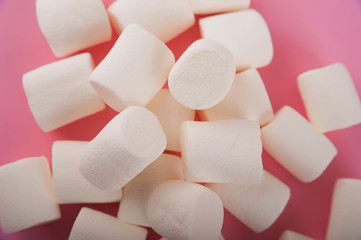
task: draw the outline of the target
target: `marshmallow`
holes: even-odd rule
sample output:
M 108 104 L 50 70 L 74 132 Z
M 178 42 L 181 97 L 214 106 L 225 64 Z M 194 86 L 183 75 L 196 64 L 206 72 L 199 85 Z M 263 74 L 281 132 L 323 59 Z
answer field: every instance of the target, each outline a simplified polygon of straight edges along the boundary
M 205 120 L 210 121 L 229 119 L 244 119 L 256 121 L 261 125 L 264 125 L 273 119 L 273 111 L 266 89 L 260 76 L 256 69 L 253 68 L 237 74 L 231 89 L 225 98 L 219 103 L 212 108 L 204 110 L 200 112 L 201 118 Z
M 94 67 L 91 55 L 88 53 L 84 53 L 75 56 L 42 66 L 23 75 L 23 85 L 27 98 L 30 109 L 36 121 L 41 129 L 46 132 L 53 130 L 79 119 L 97 112 L 104 109 L 105 105 L 91 85 L 89 79 L 89 77 Z
M 200 28 L 202 37 L 208 39 L 216 41 L 222 44 L 226 47 L 233 53 L 238 71 L 240 71 L 252 67 L 257 68 L 265 66 L 271 62 L 273 55 L 273 46 L 269 30 L 265 21 L 261 15 L 256 10 L 251 9 L 249 10 L 240 11 L 213 16 L 200 19 Z
M 47 223 L 56 220 L 60 218 L 60 210 L 58 205 L 56 204 L 51 182 L 51 174 L 47 159 L 44 157 L 34 157 L 30 158 L 26 158 L 0 167 L 0 221 L 4 233 L 10 233 L 26 229 L 30 227 Z
M 106 10 L 101 0 L 36 0 L 36 13 L 39 25 L 41 30 L 48 42 L 55 56 L 62 57 L 106 41 L 111 40 L 111 27 Z
M 163 182 L 168 180 L 175 179 L 183 180 L 182 163 L 180 158 L 169 154 L 163 154 L 135 178 L 124 187 L 124 197 L 121 202 L 118 213 L 118 218 L 132 224 L 150 227 L 147 215 L 147 208 L 148 200 L 151 194 L 156 187 Z
M 298 82 L 299 90 L 305 106 L 308 117 L 311 123 L 322 132 L 332 131 L 348 127 L 356 124 L 361 123 L 361 106 L 359 98 L 351 77 L 345 66 L 340 63 L 336 63 L 323 68 L 309 71 L 298 76 Z
M 225 98 L 231 87 L 235 76 L 235 64 L 231 53 L 221 45 L 216 42 L 202 39 L 196 41 L 186 50 L 173 67 L 170 72 L 168 82 L 169 89 L 174 98 L 180 103 L 186 107 L 199 110 L 213 107 L 215 105 Z
M 52 152 L 53 185 L 56 199 L 58 204 L 81 203 L 100 203 L 115 202 L 120 200 L 122 196 L 122 190 L 115 191 L 111 192 L 107 191 L 103 191 L 93 185 L 83 178 L 78 170 L 78 159 L 81 152 L 87 144 L 89 142 L 75 141 L 57 141 L 53 143 Z
M 172 96 L 168 89 L 161 89 L 159 93 L 153 98 L 147 107 L 151 111 L 157 116 L 163 128 L 167 138 L 167 145 L 166 149 L 180 152 L 179 135 L 180 125 L 185 121 L 190 120 L 194 120 L 195 115 L 195 111 L 191 109 L 186 108 L 182 105 L 177 102 Z
M 120 111 L 128 106 L 137 105 L 145 107 L 163 86 L 167 80 L 169 72 L 175 61 L 173 53 L 169 50 L 165 44 L 148 32 L 137 25 L 131 23 L 124 31 L 118 39 L 109 53 L 95 69 L 90 78 L 93 85 L 107 104 L 115 110 Z
M 354 240 L 361 240 L 361 230 L 360 226 L 361 220 L 361 179 L 340 179 L 337 180 L 333 195 L 331 210 L 326 240 L 337 240 L 341 239 Z
M 285 208 L 290 197 L 290 191 L 289 187 L 275 177 L 265 171 L 264 171 L 262 179 L 260 183 L 256 184 L 240 185 L 242 184 L 224 184 L 214 183 L 206 184 L 206 186 L 219 195 L 225 208 L 233 214 L 237 218 L 247 226 L 257 233 L 265 230 L 273 224 Z
M 109 16 L 114 27 L 119 34 L 123 31 L 125 27 L 132 23 L 136 23 L 157 37 L 164 42 L 167 42 L 186 30 L 194 24 L 195 20 L 192 10 L 187 0 L 175 0 L 171 1 L 167 0 L 122 0 L 120 1 L 115 1 L 108 9 Z
M 223 12 L 229 12 L 239 10 L 243 10 L 249 8 L 250 2 L 252 1 L 248 0 L 190 0 L 190 4 L 195 14 L 211 14 Z
M 176 180 L 172 180 L 163 183 L 156 188 L 149 199 L 147 212 L 151 227 L 159 234 L 168 239 L 180 240 L 191 239 L 197 239 L 218 240 L 220 235 L 223 222 L 223 208 L 222 203 L 217 195 L 202 185 Z
M 112 216 L 103 213 L 98 211 L 83 207 L 80 212 L 75 221 L 68 240 L 98 240 L 102 239 L 111 240 L 127 239 L 136 240 L 145 240 L 147 235 L 147 230 L 144 228 L 122 222 L 122 221 Z
M 310 123 L 291 107 L 285 106 L 277 113 L 274 120 L 266 126 L 262 128 L 262 141 L 264 149 L 277 161 L 298 179 L 304 182 L 311 182 L 320 176 L 328 166 L 337 153 L 337 150 L 330 140 L 325 136 L 314 128 Z
M 80 158 L 79 170 L 83 177 L 96 186 L 104 190 L 117 190 L 121 188 L 161 155 L 165 148 L 166 144 L 166 137 L 156 116 L 147 109 L 140 107 L 129 107 L 113 118 L 92 141 L 88 143 L 82 151 Z
M 185 121 L 181 127 L 181 136 L 180 138 L 185 177 L 187 181 L 196 182 L 233 183 L 245 184 L 250 183 L 258 183 L 261 179 L 263 171 L 261 155 L 262 153 L 262 146 L 259 126 L 256 122 L 247 120 L 237 120 L 228 120 L 208 122 Z
M 304 235 L 288 230 L 286 230 L 286 232 L 285 230 L 279 239 L 280 240 L 315 240 L 312 238 L 310 238 Z

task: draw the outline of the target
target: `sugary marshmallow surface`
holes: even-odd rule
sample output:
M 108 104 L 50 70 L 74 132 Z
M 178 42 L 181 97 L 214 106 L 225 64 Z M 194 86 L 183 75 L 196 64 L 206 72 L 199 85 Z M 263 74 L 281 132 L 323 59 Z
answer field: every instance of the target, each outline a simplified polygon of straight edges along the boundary
M 118 33 L 124 30 L 125 27 L 132 23 L 136 23 L 157 37 L 164 42 L 167 42 L 186 30 L 194 24 L 195 20 L 192 9 L 187 0 L 171 0 L 173 1 L 165 0 L 121 0 L 119 1 L 115 1 L 108 9 L 108 11 L 112 24 Z
M 298 233 L 294 232 L 295 231 L 286 230 L 286 232 L 285 230 L 279 239 L 280 240 L 314 240 L 314 239 Z
M 290 191 L 289 187 L 275 177 L 265 171 L 264 171 L 261 183 L 244 185 L 240 184 L 224 184 L 210 183 L 205 185 L 218 194 L 222 201 L 225 208 L 247 226 L 256 232 L 262 232 L 272 225 L 283 211 L 290 197 Z
M 140 107 L 129 107 L 120 113 L 111 120 L 92 141 L 87 144 L 81 154 L 79 168 L 80 172 L 84 178 L 99 188 L 105 190 L 118 190 L 130 181 L 163 153 L 166 145 L 166 137 L 159 121 L 155 115 L 147 109 Z
M 120 111 L 129 106 L 137 105 L 145 107 L 163 86 L 167 80 L 169 72 L 175 61 L 173 54 L 164 43 L 142 28 L 135 24 L 130 24 L 120 36 L 109 53 L 95 69 L 90 78 L 93 85 L 107 104 L 115 110 Z
M 149 199 L 148 206 L 148 217 L 151 227 L 159 234 L 168 239 L 180 240 L 193 239 L 197 239 L 218 240 L 221 233 L 221 229 L 223 222 L 223 208 L 222 203 L 217 195 L 202 185 L 176 180 L 172 180 L 163 183 L 156 188 Z
M 332 203 L 327 234 L 326 240 L 337 240 L 342 239 L 353 240 L 357 240 L 361 239 L 361 230 L 360 226 L 361 220 L 361 179 L 340 179 L 337 180 L 333 195 Z
M 166 149 L 174 151 L 180 151 L 179 137 L 180 125 L 185 121 L 190 120 L 188 121 L 194 120 L 195 116 L 195 110 L 190 109 L 185 107 L 176 101 L 172 96 L 168 89 L 161 89 L 158 94 L 154 97 L 148 105 L 147 108 L 155 114 L 158 118 L 163 128 L 167 138 L 167 145 Z
M 47 159 L 44 157 L 33 157 L 23 159 L 0 167 L 0 221 L 2 229 L 4 233 L 11 233 L 56 220 L 60 218 L 60 210 L 58 205 L 56 204 L 53 190 L 51 182 L 51 175 L 49 165 Z
M 101 0 L 36 0 L 36 13 L 39 25 L 41 30 L 49 44 L 55 56 L 62 57 L 106 41 L 110 40 L 112 32 L 108 16 L 105 8 Z
M 126 223 L 114 217 L 101 212 L 84 207 L 81 210 L 75 221 L 68 240 L 98 240 L 102 239 L 107 240 L 118 240 L 122 239 L 127 240 L 145 240 L 147 235 L 147 230 L 144 228 Z
M 148 199 L 155 188 L 160 184 L 168 180 L 175 179 L 183 180 L 182 162 L 179 157 L 167 154 L 162 154 L 158 159 L 151 164 L 135 178 L 124 187 L 124 196 L 120 204 L 118 214 L 118 218 L 126 222 L 138 225 L 149 227 L 149 223 L 147 213 Z
M 185 180 L 193 182 L 240 183 L 238 184 L 257 183 L 261 180 L 263 169 L 261 156 L 262 152 L 262 146 L 259 126 L 257 122 L 246 120 L 226 120 L 210 122 L 205 122 L 187 121 L 182 124 L 180 141 L 182 150 L 182 157 L 184 168 Z
M 105 105 L 97 93 L 90 84 L 89 77 L 94 67 L 92 56 L 88 53 L 84 53 L 40 67 L 23 75 L 23 85 L 30 109 L 36 121 L 41 129 L 46 132 L 50 131 L 97 112 L 104 109 Z
M 332 131 L 348 127 L 356 124 L 361 123 L 361 103 L 351 77 L 348 71 L 344 65 L 340 63 L 336 63 L 322 68 L 309 71 L 298 76 L 298 85 L 307 113 L 309 119 L 312 124 L 322 132 Z
M 174 98 L 180 103 L 186 107 L 199 110 L 211 108 L 225 98 L 231 87 L 234 79 L 236 70 L 234 60 L 232 54 L 224 47 L 218 43 L 210 40 L 201 39 L 196 41 L 188 47 L 188 48 L 178 60 L 170 71 L 168 82 L 169 89 Z
M 337 150 L 330 140 L 310 124 L 306 119 L 293 109 L 291 107 L 285 106 L 277 113 L 274 120 L 264 127 L 261 130 L 262 141 L 264 149 L 277 161 L 298 179 L 304 182 L 310 182 L 318 178 L 328 166 L 337 153 Z
M 249 8 L 250 2 L 252 1 L 248 0 L 190 0 L 190 3 L 194 13 L 197 14 L 210 14 L 223 12 L 227 12 L 239 10 L 243 10 Z
M 260 125 L 264 125 L 273 119 L 273 111 L 267 91 L 261 78 L 257 70 L 253 68 L 236 75 L 234 82 L 227 96 L 219 103 L 213 107 L 200 112 L 201 118 L 208 121 L 212 121 L 228 119 L 243 119 L 257 121 Z
M 115 202 L 120 200 L 122 196 L 122 190 L 112 191 L 103 191 L 87 181 L 83 178 L 78 170 L 78 161 L 81 152 L 88 143 L 84 141 L 57 141 L 53 143 L 52 152 L 52 161 L 53 183 L 56 200 L 58 204 L 81 203 L 100 203 Z
M 213 16 L 200 19 L 200 28 L 202 37 L 208 39 L 216 41 L 228 48 L 234 57 L 238 71 L 246 69 L 250 67 L 259 68 L 267 65 L 271 62 L 273 55 L 273 46 L 269 30 L 265 21 L 261 15 L 256 11 L 252 9 Z

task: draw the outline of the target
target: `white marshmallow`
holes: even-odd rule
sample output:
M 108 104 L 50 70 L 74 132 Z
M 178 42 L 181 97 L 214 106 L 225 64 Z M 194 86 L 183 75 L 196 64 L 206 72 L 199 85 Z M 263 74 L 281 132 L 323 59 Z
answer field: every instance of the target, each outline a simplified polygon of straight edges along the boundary
M 235 64 L 231 53 L 224 47 L 216 42 L 202 39 L 196 41 L 188 47 L 188 48 L 178 60 L 171 70 L 169 75 L 168 84 L 170 92 L 177 101 L 186 107 L 199 110 L 212 107 L 224 99 L 231 87 L 235 76 Z
M 103 203 L 120 201 L 122 194 L 122 190 L 115 191 L 111 192 L 107 191 L 103 191 L 93 185 L 83 178 L 78 170 L 78 159 L 81 152 L 87 144 L 89 142 L 77 141 L 57 141 L 53 143 L 52 152 L 53 185 L 56 199 L 58 204 L 81 203 Z
M 337 180 L 333 195 L 331 210 L 326 240 L 337 240 L 341 239 L 354 240 L 361 240 L 361 230 L 360 226 L 361 220 L 361 179 L 340 179 Z
M 237 74 L 231 89 L 225 98 L 219 103 L 213 107 L 200 112 L 201 118 L 205 120 L 210 121 L 229 119 L 244 119 L 256 121 L 261 125 L 264 125 L 273 119 L 273 110 L 266 89 L 260 76 L 256 69 L 253 68 Z
M 129 107 L 113 118 L 92 141 L 87 144 L 81 153 L 80 160 L 79 169 L 84 178 L 99 188 L 106 190 L 117 190 L 121 188 L 161 155 L 165 148 L 166 144 L 166 138 L 161 126 L 156 116 L 145 108 L 139 107 Z
M 197 14 L 211 14 L 223 12 L 229 12 L 239 10 L 243 10 L 249 8 L 250 2 L 252 1 L 248 0 L 190 0 L 190 3 L 194 13 Z
M 163 183 L 156 188 L 149 199 L 147 212 L 151 227 L 159 234 L 168 239 L 176 240 L 197 239 L 218 240 L 221 233 L 221 229 L 223 222 L 223 207 L 221 201 L 217 195 L 202 185 L 176 180 L 172 180 Z
M 110 40 L 112 32 L 106 10 L 101 0 L 36 0 L 36 13 L 39 25 L 41 30 L 48 42 L 55 56 L 62 57 L 106 41 Z
M 288 186 L 266 171 L 264 171 L 262 179 L 260 183 L 256 184 L 243 185 L 241 184 L 222 184 L 214 183 L 206 184 L 206 186 L 219 195 L 225 208 L 233 214 L 237 218 L 247 226 L 256 232 L 262 232 L 272 225 L 283 211 L 290 197 L 290 190 Z
M 119 34 L 123 31 L 125 27 L 132 23 L 136 23 L 157 37 L 164 42 L 167 42 L 186 30 L 194 24 L 195 20 L 192 10 L 187 0 L 175 0 L 171 1 L 167 0 L 121 0 L 119 1 L 115 1 L 108 9 L 109 16 L 114 27 Z
M 351 77 L 345 66 L 340 63 L 336 63 L 323 68 L 309 71 L 298 76 L 298 85 L 307 113 L 309 119 L 312 124 L 322 132 L 332 131 L 348 127 L 356 124 L 361 123 L 361 103 Z
M 246 69 L 250 67 L 259 68 L 267 65 L 271 62 L 273 55 L 273 47 L 271 37 L 266 23 L 262 16 L 256 11 L 252 9 L 213 16 L 200 19 L 200 28 L 202 37 L 208 39 L 216 41 L 222 44 L 226 47 L 233 53 L 238 71 Z
M 10 233 L 26 229 L 30 227 L 47 223 L 56 220 L 60 218 L 60 211 L 59 207 L 56 203 L 51 182 L 51 174 L 47 159 L 44 157 L 35 157 L 31 158 L 26 158 L 0 167 L 0 221 L 4 233 Z
M 158 118 L 163 128 L 167 138 L 167 145 L 166 149 L 174 151 L 180 151 L 179 137 L 180 125 L 185 121 L 190 120 L 194 120 L 195 115 L 195 111 L 191 109 L 186 108 L 182 105 L 177 102 L 172 96 L 168 89 L 161 89 L 159 93 L 154 97 L 148 105 L 147 108 L 155 114 Z
M 168 48 L 165 44 L 148 32 L 137 25 L 131 23 L 124 31 L 118 39 L 109 53 L 96 68 L 90 77 L 93 85 L 107 104 L 114 109 L 118 111 L 123 110 L 126 106 L 139 105 L 145 107 L 163 86 L 167 80 L 169 72 L 175 61 L 173 53 Z
M 90 84 L 89 77 L 94 67 L 91 55 L 87 52 L 40 67 L 23 75 L 23 85 L 27 98 L 30 109 L 36 121 L 41 129 L 46 132 L 53 130 L 79 119 L 97 112 L 104 109 L 105 105 L 99 96 Z
M 182 156 L 184 167 L 184 173 L 187 181 L 196 182 L 236 183 L 242 184 L 251 183 L 258 183 L 261 179 L 263 171 L 261 155 L 262 153 L 262 145 L 260 135 L 260 129 L 257 122 L 246 120 L 222 120 L 224 121 L 205 122 L 187 121 L 182 124 L 180 141 L 182 150 Z
M 168 180 L 175 179 L 183 180 L 182 163 L 180 158 L 169 154 L 164 154 L 151 164 L 135 178 L 124 187 L 124 196 L 120 204 L 118 214 L 118 218 L 126 222 L 138 225 L 149 227 L 149 222 L 147 216 L 147 210 L 148 200 L 151 194 L 156 187 L 163 182 Z
M 280 240 L 315 240 L 312 238 L 310 238 L 304 235 L 288 230 L 286 230 L 286 232 L 285 230 L 279 239 Z
M 121 239 L 128 240 L 145 240 L 147 235 L 147 230 L 144 228 L 122 222 L 122 221 L 112 216 L 103 213 L 98 211 L 83 207 L 80 212 L 75 221 L 68 240 L 98 240 L 102 239 L 107 240 L 117 240 Z
M 305 119 L 291 107 L 285 106 L 277 113 L 274 120 L 266 126 L 262 128 L 261 136 L 264 149 L 277 161 L 298 179 L 304 182 L 311 182 L 320 176 L 328 166 L 337 153 L 337 150 L 330 140 L 328 140 L 326 136 L 319 132 Z

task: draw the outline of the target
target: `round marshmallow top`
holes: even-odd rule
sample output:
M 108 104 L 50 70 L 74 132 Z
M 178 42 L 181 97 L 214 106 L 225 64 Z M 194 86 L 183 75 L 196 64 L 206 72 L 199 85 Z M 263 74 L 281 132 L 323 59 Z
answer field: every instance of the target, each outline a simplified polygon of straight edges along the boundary
M 288 230 L 284 231 L 279 240 L 314 240 L 314 239 L 298 233 L 293 231 Z

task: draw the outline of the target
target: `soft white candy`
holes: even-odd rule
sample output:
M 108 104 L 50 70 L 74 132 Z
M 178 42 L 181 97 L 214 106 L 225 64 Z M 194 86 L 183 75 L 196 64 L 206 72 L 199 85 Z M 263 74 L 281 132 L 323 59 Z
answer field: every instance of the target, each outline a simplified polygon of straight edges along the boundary
M 312 238 L 310 238 L 304 235 L 288 230 L 286 230 L 286 232 L 285 230 L 279 239 L 280 240 L 315 240 Z
M 98 240 L 102 239 L 107 240 L 118 240 L 122 239 L 127 240 L 145 240 L 147 235 L 147 230 L 144 228 L 129 224 L 126 223 L 112 216 L 85 207 L 81 209 L 81 210 L 75 221 L 68 240 Z
M 223 203 L 224 207 L 232 213 L 236 217 L 247 226 L 256 232 L 262 232 L 272 225 L 283 211 L 290 197 L 290 188 L 268 172 L 264 171 L 262 179 L 260 183 L 256 184 L 243 185 L 239 184 L 224 184 L 212 183 L 205 185 L 208 187 L 219 195 Z
M 125 27 L 132 23 L 136 23 L 157 37 L 164 42 L 167 42 L 186 30 L 194 24 L 195 20 L 192 10 L 187 0 L 171 0 L 173 1 L 165 0 L 122 0 L 120 1 L 116 1 L 107 9 L 112 23 L 118 33 L 124 30 Z
M 304 73 L 298 76 L 298 85 L 307 113 L 309 119 L 312 124 L 322 132 L 332 131 L 348 127 L 356 124 L 361 123 L 361 103 L 351 77 L 345 66 L 340 63 L 336 63 L 323 68 L 312 70 Z
M 93 85 L 107 104 L 114 109 L 118 111 L 123 110 L 126 106 L 139 105 L 145 107 L 163 86 L 167 80 L 169 72 L 175 61 L 173 54 L 164 43 L 142 28 L 135 24 L 130 24 L 124 31 L 118 39 L 109 53 L 96 68 L 90 77 Z
M 327 240 L 338 240 L 342 239 L 353 240 L 360 240 L 361 238 L 361 179 L 340 179 L 337 180 L 333 195 L 331 211 L 329 220 L 329 224 L 327 234 Z
M 120 204 L 118 213 L 118 217 L 126 222 L 138 225 L 149 227 L 149 222 L 147 216 L 147 212 L 148 200 L 151 194 L 156 187 L 163 182 L 168 180 L 175 179 L 183 180 L 182 163 L 180 158 L 169 154 L 163 154 L 136 177 L 124 187 L 124 196 Z
M 195 111 L 187 108 L 177 102 L 172 96 L 168 89 L 161 89 L 159 93 L 152 99 L 147 108 L 155 114 L 158 118 L 163 128 L 167 138 L 167 145 L 166 149 L 174 151 L 180 151 L 179 137 L 180 125 L 185 121 L 190 120 L 194 120 L 195 115 Z
M 238 183 L 258 183 L 261 179 L 263 171 L 261 155 L 262 153 L 262 145 L 260 135 L 260 129 L 257 122 L 246 120 L 237 120 L 226 120 L 210 122 L 205 122 L 187 121 L 182 124 L 181 129 L 181 138 L 180 138 L 185 177 L 187 181 L 196 182 Z
M 51 182 L 51 174 L 47 159 L 44 157 L 34 157 L 32 158 L 26 158 L 0 167 L 0 220 L 2 229 L 4 233 L 9 233 L 19 231 L 27 228 L 56 220 L 60 218 L 60 209 L 56 203 Z
M 39 25 L 41 30 L 48 42 L 54 54 L 58 57 L 62 57 L 111 39 L 111 27 L 106 10 L 101 0 L 36 0 L 36 13 Z
M 94 67 L 91 55 L 87 52 L 40 67 L 23 75 L 23 85 L 27 98 L 30 109 L 36 121 L 42 130 L 46 132 L 53 130 L 79 119 L 97 112 L 104 109 L 105 105 L 99 96 L 90 84 L 89 77 Z
M 92 141 L 87 144 L 81 153 L 80 160 L 79 169 L 84 178 L 99 188 L 106 190 L 117 190 L 121 188 L 161 155 L 165 148 L 166 144 L 166 137 L 157 117 L 147 109 L 140 107 L 129 107 L 120 113 L 111 120 Z
M 330 163 L 337 153 L 337 150 L 330 140 L 321 133 L 316 130 L 310 123 L 291 107 L 285 106 L 277 113 L 274 120 L 266 126 L 262 128 L 262 134 L 261 132 L 263 147 L 267 152 L 297 178 L 304 182 L 311 182 L 320 176 Z
M 223 208 L 222 203 L 217 195 L 202 185 L 176 180 L 172 180 L 163 183 L 156 188 L 149 199 L 148 206 L 148 217 L 151 227 L 159 234 L 168 239 L 176 240 L 197 239 L 218 240 L 221 233 L 221 229 L 223 222 Z
M 170 92 L 177 101 L 186 107 L 199 110 L 212 107 L 224 99 L 231 87 L 235 76 L 235 64 L 231 53 L 224 47 L 216 42 L 202 39 L 196 41 L 191 45 L 188 48 L 178 60 L 171 70 L 169 75 L 168 84 Z
M 83 178 L 78 170 L 78 159 L 81 152 L 87 144 L 89 142 L 77 141 L 57 141 L 53 143 L 52 152 L 53 185 L 56 199 L 58 204 L 79 203 L 102 203 L 119 201 L 122 196 L 122 190 L 114 191 L 103 191 L 93 185 Z
M 262 16 L 254 9 L 236 12 L 223 14 L 200 19 L 200 28 L 202 37 L 208 39 L 216 41 L 222 44 L 226 47 L 233 53 L 238 71 L 251 67 L 257 68 L 265 66 L 271 62 L 273 55 L 273 47 L 271 37 L 266 23 Z
M 190 0 L 190 3 L 194 13 L 197 14 L 210 14 L 222 12 L 227 12 L 246 9 L 249 8 L 250 2 L 252 1 L 248 0 Z
M 200 112 L 202 119 L 210 121 L 229 119 L 244 119 L 257 121 L 260 125 L 264 125 L 273 119 L 273 110 L 264 84 L 257 70 L 253 68 L 237 74 L 231 89 L 225 98 L 219 103 L 213 107 Z

